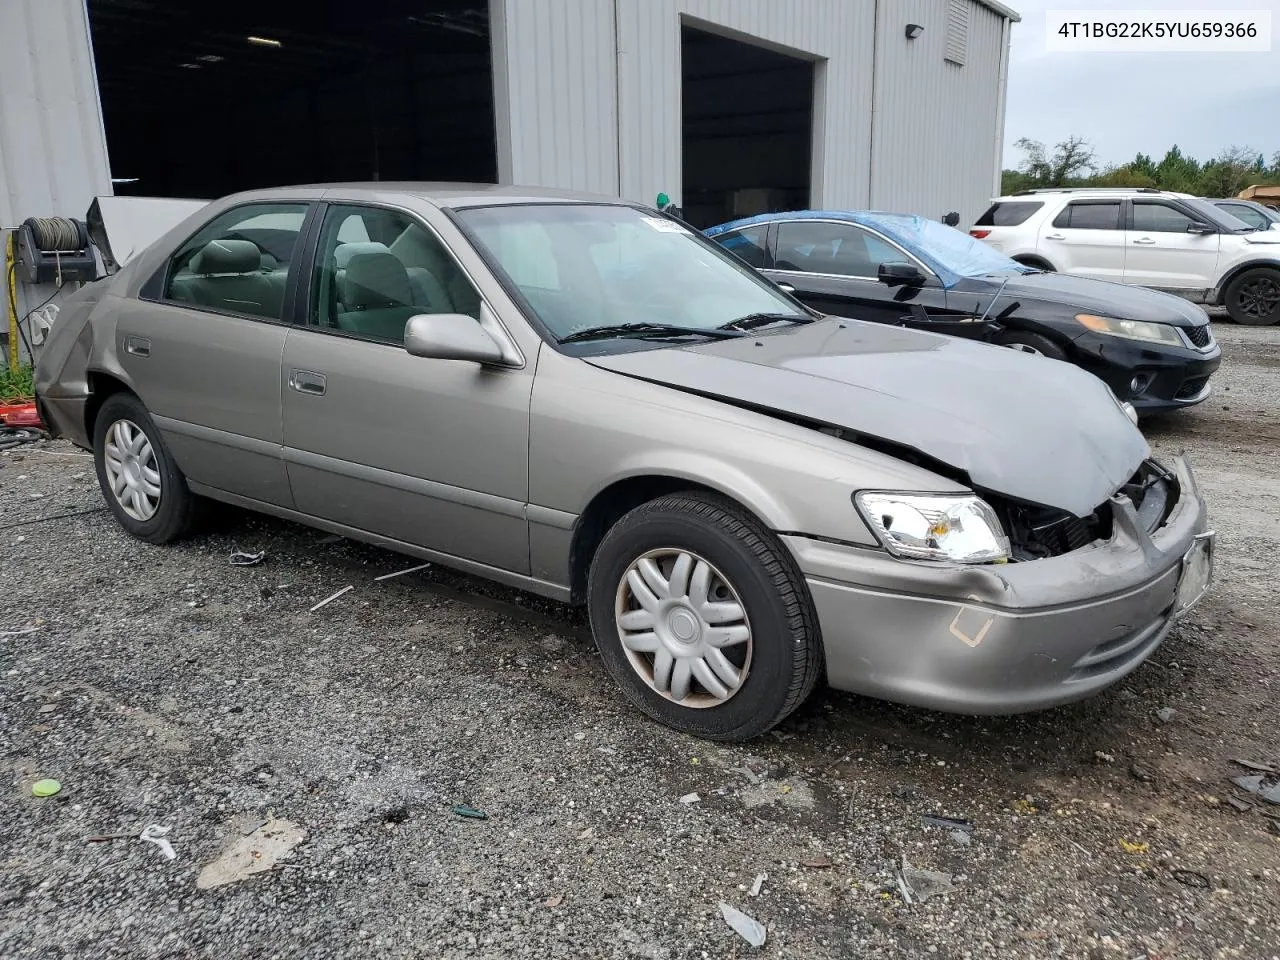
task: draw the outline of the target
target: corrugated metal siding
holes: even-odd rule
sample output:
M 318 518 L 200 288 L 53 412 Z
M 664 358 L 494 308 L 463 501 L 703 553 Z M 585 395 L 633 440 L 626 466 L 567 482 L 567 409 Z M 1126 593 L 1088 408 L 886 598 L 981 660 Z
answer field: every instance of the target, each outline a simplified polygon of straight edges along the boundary
M 681 20 L 818 60 L 818 86 L 826 106 L 815 115 L 814 203 L 849 206 L 865 203 L 868 189 L 874 0 L 598 0 L 491 0 L 491 9 L 506 22 L 495 36 L 495 59 L 507 58 L 498 72 L 499 99 L 507 96 L 510 107 L 510 178 L 517 183 L 602 190 L 650 203 L 661 190 L 678 200 L 681 193 Z M 617 20 L 617 71 L 614 67 L 614 14 Z
M 953 210 L 960 214 L 962 227 L 969 226 L 986 207 L 999 161 L 998 146 L 1003 134 L 1000 66 L 1004 45 L 1004 19 L 986 7 L 969 0 L 968 50 L 965 67 L 947 62 L 948 6 L 936 0 L 894 0 L 880 3 L 876 56 L 876 103 L 870 203 L 877 208 L 938 218 Z M 924 25 L 924 34 L 912 41 L 903 35 L 908 22 Z
M 13 226 L 28 217 L 57 215 L 83 218 L 93 196 L 112 192 L 105 140 L 92 61 L 84 0 L 0 0 L 0 226 Z
M 491 0 L 490 9 L 494 27 L 495 97 L 498 119 L 500 179 L 528 186 L 550 186 L 611 194 L 618 193 L 617 134 L 615 103 L 614 8 L 610 0 Z M 504 131 L 504 116 L 509 118 L 509 129 Z

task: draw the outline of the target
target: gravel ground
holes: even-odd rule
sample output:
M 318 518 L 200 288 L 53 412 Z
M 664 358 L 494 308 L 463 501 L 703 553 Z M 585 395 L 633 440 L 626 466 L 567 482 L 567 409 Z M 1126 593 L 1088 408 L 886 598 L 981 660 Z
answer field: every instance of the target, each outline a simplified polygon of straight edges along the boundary
M 372 580 L 415 561 L 283 523 L 220 510 L 208 533 L 173 548 L 152 548 L 126 537 L 103 511 L 90 461 L 60 442 L 0 456 L 1 629 L 34 633 L 0 636 L 0 957 L 735 957 L 869 957 L 1274 958 L 1280 955 L 1280 825 L 1258 806 L 1241 813 L 1232 803 L 1233 757 L 1280 764 L 1280 616 L 1273 601 L 1280 543 L 1280 331 L 1216 324 L 1225 357 L 1215 396 L 1197 409 L 1145 425 L 1158 451 L 1192 453 L 1221 539 L 1216 589 L 1127 682 L 1085 704 L 1020 718 L 957 718 L 821 691 L 775 733 L 747 746 L 723 748 L 663 730 L 623 704 L 597 661 L 581 613 L 436 568 L 377 583 Z M 295 823 L 307 837 L 273 869 L 211 890 L 196 886 L 202 868 L 269 816 Z M 951 875 L 951 891 L 908 903 L 897 882 L 902 865 Z M 724 900 L 768 926 L 768 944 L 754 951 L 719 916 Z M 167 824 L 176 860 L 137 838 L 86 844 L 89 836 L 138 830 Z M 923 824 L 923 813 L 967 819 L 972 833 Z M 266 550 L 261 566 L 230 567 L 232 550 Z M 62 781 L 56 798 L 35 799 L 30 787 L 41 776 Z M 354 589 L 314 614 L 309 607 L 350 583 Z M 486 810 L 485 820 L 453 815 L 455 803 Z

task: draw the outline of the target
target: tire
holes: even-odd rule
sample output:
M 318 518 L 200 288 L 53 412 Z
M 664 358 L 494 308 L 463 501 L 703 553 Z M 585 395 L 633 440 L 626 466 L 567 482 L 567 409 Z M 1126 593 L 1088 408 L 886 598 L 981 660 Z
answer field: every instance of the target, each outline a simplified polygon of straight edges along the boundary
M 197 498 L 192 494 L 143 404 L 133 394 L 117 393 L 107 399 L 99 411 L 94 424 L 94 460 L 100 488 L 109 508 L 122 527 L 133 536 L 153 544 L 165 544 L 181 538 L 191 528 Z M 131 451 L 124 457 L 108 456 L 108 450 L 116 451 L 127 445 Z M 120 472 L 107 464 L 121 463 Z M 134 493 L 141 490 L 143 499 L 134 499 Z M 122 487 L 123 492 L 117 496 L 116 486 Z M 151 510 L 142 509 L 143 500 Z M 117 479 L 123 474 L 128 474 L 124 480 Z M 158 495 L 149 495 L 153 488 Z
M 1067 354 L 1057 343 L 1045 336 L 1033 332 L 1023 331 L 1010 331 L 1002 334 L 997 340 L 998 344 L 1025 352 L 1039 355 L 1052 359 L 1063 361 L 1067 360 Z
M 658 721 L 683 732 L 715 741 L 744 741 L 762 734 L 783 720 L 810 695 L 822 671 L 821 642 L 816 616 L 800 573 L 785 547 L 752 517 L 724 498 L 692 492 L 665 496 L 635 508 L 610 529 L 593 558 L 588 582 L 588 606 L 594 637 L 606 668 L 634 704 Z M 640 606 L 633 580 L 649 585 L 640 571 L 646 559 L 663 576 L 686 587 L 662 604 L 657 619 Z M 683 578 L 673 577 L 680 553 L 690 558 Z M 658 677 L 660 655 L 671 662 L 665 685 Z M 687 696 L 678 697 L 682 669 L 687 678 Z M 733 684 L 716 654 L 739 676 Z M 704 607 L 698 601 L 700 581 L 710 602 Z M 719 641 L 746 631 L 746 641 Z M 649 601 L 661 597 L 660 591 L 649 589 Z M 699 652 L 707 653 L 698 668 Z
M 1280 271 L 1270 268 L 1262 267 L 1246 270 L 1230 282 L 1225 292 L 1224 303 L 1232 320 L 1242 325 L 1259 326 L 1276 325 L 1280 320 Z

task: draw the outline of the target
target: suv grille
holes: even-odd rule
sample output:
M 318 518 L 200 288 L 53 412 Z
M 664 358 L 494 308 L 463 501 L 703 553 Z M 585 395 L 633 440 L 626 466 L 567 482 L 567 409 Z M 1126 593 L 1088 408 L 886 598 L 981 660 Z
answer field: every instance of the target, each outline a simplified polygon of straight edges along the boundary
M 1183 328 L 1189 340 L 1198 348 L 1202 349 L 1208 346 L 1212 340 L 1212 334 L 1210 328 L 1210 324 L 1207 323 L 1200 326 Z

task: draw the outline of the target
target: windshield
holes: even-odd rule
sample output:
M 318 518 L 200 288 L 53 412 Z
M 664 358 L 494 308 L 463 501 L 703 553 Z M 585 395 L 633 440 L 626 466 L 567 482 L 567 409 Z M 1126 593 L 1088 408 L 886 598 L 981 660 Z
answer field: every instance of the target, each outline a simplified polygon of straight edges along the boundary
M 888 215 L 877 218 L 871 226 L 881 230 L 934 268 L 949 286 L 947 276 L 974 277 L 1005 273 L 1027 273 L 1035 271 L 1007 257 L 986 243 L 945 224 L 921 217 Z
M 767 281 L 710 242 L 670 220 L 628 206 L 563 203 L 469 208 L 458 211 L 459 219 L 517 289 L 549 333 L 558 340 L 590 328 L 628 324 L 661 324 L 709 330 L 754 314 L 776 314 L 808 319 L 808 315 Z

